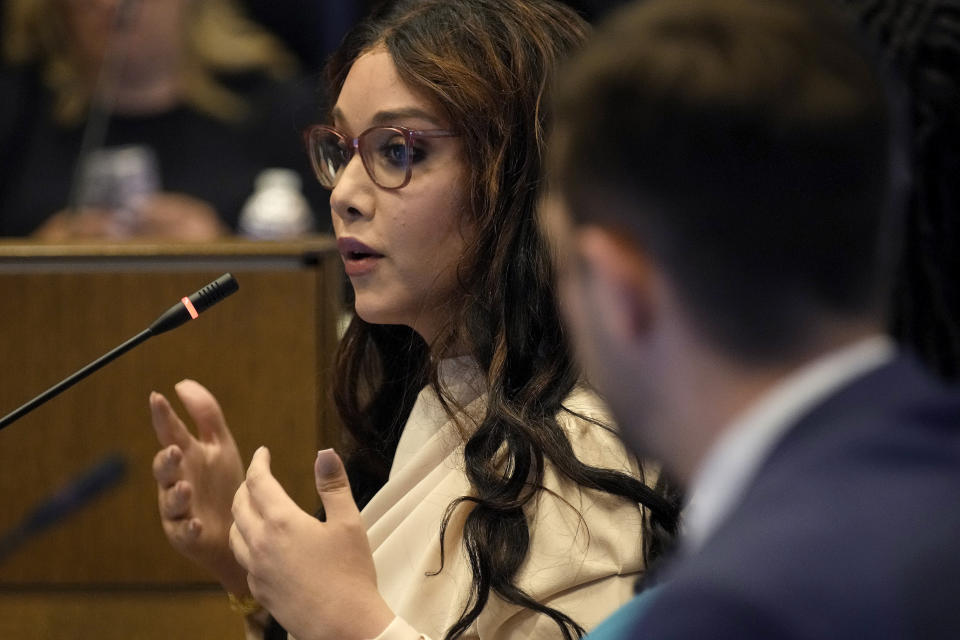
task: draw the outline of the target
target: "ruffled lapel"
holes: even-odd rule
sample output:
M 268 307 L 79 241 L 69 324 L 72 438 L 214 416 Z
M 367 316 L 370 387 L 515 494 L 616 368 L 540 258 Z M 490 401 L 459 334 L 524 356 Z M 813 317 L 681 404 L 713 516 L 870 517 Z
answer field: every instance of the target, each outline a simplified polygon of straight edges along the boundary
M 462 453 L 463 439 L 455 420 L 448 419 L 427 441 L 423 447 L 389 480 L 364 508 L 361 515 L 366 526 L 371 547 L 373 551 L 408 517 L 414 513 L 419 505 L 429 497 L 434 500 L 439 486 L 447 485 L 443 493 L 449 493 L 451 500 L 469 492 L 469 485 L 462 471 L 463 463 Z M 469 424 L 469 420 L 482 417 L 486 396 L 482 395 L 465 407 L 465 424 Z

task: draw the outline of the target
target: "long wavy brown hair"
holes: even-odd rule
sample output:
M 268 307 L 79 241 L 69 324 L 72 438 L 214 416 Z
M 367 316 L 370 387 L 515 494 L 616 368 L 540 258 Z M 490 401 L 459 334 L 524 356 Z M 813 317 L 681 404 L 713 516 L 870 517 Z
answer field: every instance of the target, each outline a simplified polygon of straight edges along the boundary
M 433 100 L 460 134 L 467 164 L 465 223 L 472 229 L 470 244 L 459 265 L 457 298 L 443 307 L 449 316 L 431 346 L 406 327 L 372 325 L 355 316 L 341 341 L 334 393 L 340 416 L 354 443 L 347 465 L 359 504 L 365 504 L 387 479 L 400 434 L 420 388 L 432 383 L 454 419 L 459 407 L 445 392 L 436 372 L 439 361 L 467 349 L 485 374 L 488 387 L 485 414 L 478 424 L 463 425 L 465 467 L 473 492 L 452 503 L 441 526 L 441 537 L 454 510 L 468 502 L 462 542 L 472 567 L 472 592 L 458 621 L 446 633 L 447 640 L 461 636 L 480 614 L 493 591 L 505 601 L 543 613 L 556 622 L 565 638 L 580 637 L 584 629 L 562 612 L 537 602 L 516 585 L 516 577 L 530 547 L 527 509 L 542 487 L 545 461 L 578 485 L 622 496 L 648 510 L 643 552 L 648 561 L 658 555 L 675 529 L 676 508 L 673 502 L 630 475 L 585 465 L 577 458 L 557 417 L 566 411 L 563 402 L 580 380 L 556 308 L 552 259 L 535 217 L 541 191 L 548 88 L 560 61 L 585 40 L 587 25 L 572 10 L 548 0 L 401 0 L 376 13 L 350 33 L 327 67 L 328 95 L 334 103 L 354 59 L 375 47 L 385 47 L 407 85 Z

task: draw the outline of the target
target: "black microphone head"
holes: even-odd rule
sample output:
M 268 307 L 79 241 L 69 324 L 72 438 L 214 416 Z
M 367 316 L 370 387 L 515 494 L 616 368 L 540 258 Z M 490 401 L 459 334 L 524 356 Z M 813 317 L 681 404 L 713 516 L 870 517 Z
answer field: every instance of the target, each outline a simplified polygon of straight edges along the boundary
M 237 281 L 230 273 L 226 273 L 193 294 L 183 298 L 158 318 L 149 328 L 151 335 L 157 335 L 177 327 L 192 319 L 198 318 L 199 314 L 238 290 L 239 286 Z
M 202 312 L 235 292 L 239 289 L 238 283 L 232 274 L 227 272 L 189 297 L 190 302 L 192 303 L 198 314 Z

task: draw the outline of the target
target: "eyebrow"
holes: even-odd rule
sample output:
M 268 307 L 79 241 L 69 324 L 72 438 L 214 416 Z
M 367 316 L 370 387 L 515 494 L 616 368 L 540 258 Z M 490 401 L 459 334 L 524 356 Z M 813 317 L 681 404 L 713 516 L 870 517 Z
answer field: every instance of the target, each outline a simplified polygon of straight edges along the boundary
M 425 120 L 438 127 L 442 124 L 436 117 L 428 112 L 416 107 L 409 107 L 397 109 L 380 111 L 375 114 L 372 119 L 372 125 L 378 125 L 391 124 L 398 120 L 406 118 L 416 118 Z M 336 120 L 345 121 L 344 113 L 337 106 L 332 111 L 332 117 Z

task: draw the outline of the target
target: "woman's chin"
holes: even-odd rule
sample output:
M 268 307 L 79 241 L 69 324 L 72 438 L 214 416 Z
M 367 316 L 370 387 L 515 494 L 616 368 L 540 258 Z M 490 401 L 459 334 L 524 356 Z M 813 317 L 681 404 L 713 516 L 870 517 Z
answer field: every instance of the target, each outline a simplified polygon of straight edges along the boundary
M 405 324 L 398 313 L 383 304 L 378 304 L 374 301 L 368 299 L 368 296 L 358 295 L 355 300 L 354 308 L 356 315 L 369 324 L 388 325 Z

